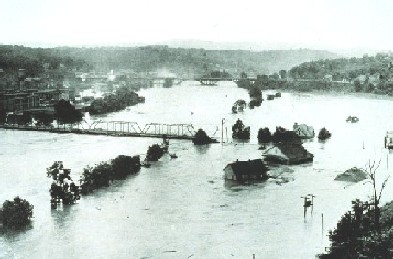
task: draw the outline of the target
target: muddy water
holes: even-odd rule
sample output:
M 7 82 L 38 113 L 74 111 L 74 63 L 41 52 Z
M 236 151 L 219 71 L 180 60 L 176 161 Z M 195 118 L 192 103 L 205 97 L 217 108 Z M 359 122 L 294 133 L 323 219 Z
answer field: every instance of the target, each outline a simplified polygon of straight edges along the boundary
M 252 258 L 253 253 L 258 258 L 312 258 L 329 244 L 327 234 L 344 212 L 349 209 L 353 198 L 367 198 L 370 189 L 368 185 L 337 182 L 333 180 L 336 175 L 353 166 L 364 167 L 368 159 L 381 160 L 380 175 L 389 174 L 393 165 L 393 159 L 383 147 L 385 131 L 393 130 L 393 121 L 389 119 L 393 109 L 392 99 L 369 96 L 283 93 L 281 98 L 271 101 L 264 101 L 261 107 L 231 115 L 231 105 L 238 99 L 248 100 L 248 93 L 231 83 L 222 83 L 217 86 L 200 86 L 193 82 L 185 82 L 180 86 L 167 89 L 149 89 L 140 91 L 146 98 L 146 103 L 131 107 L 124 111 L 90 119 L 134 121 L 141 125 L 152 122 L 169 123 L 192 123 L 196 129 L 202 127 L 209 134 L 221 138 L 221 122 L 224 117 L 224 144 L 196 148 L 190 141 L 174 140 L 170 142 L 170 152 L 178 154 L 178 159 L 163 158 L 148 169 L 143 167 L 139 174 L 82 198 L 77 205 L 51 210 L 48 191 L 50 183 L 45 170 L 54 160 L 61 160 L 71 169 L 75 179 L 79 176 L 84 166 L 113 158 L 121 154 L 144 154 L 150 144 L 158 143 L 159 139 L 104 137 L 0 130 L 0 200 L 12 199 L 16 194 L 27 199 L 35 206 L 32 229 L 0 234 L 0 258 L 188 258 Z M 268 126 L 272 132 L 277 125 L 291 128 L 294 122 L 310 124 L 316 131 L 325 126 L 334 136 L 322 144 L 316 139 L 303 144 L 315 156 L 313 164 L 292 167 L 285 174 L 288 183 L 277 184 L 274 180 L 248 186 L 235 186 L 223 180 L 223 169 L 226 164 L 237 159 L 260 158 L 256 137 L 258 128 Z M 251 141 L 247 143 L 231 143 L 231 127 L 238 117 L 251 127 Z M 309 193 L 316 195 L 314 208 L 303 218 L 302 196 Z M 383 197 L 385 201 L 393 199 L 393 186 L 390 182 Z M 345 123 L 347 115 L 357 115 L 361 120 L 355 124 Z M 324 225 L 320 219 L 322 212 L 324 216 Z M 387 165 L 390 157 L 392 166 Z

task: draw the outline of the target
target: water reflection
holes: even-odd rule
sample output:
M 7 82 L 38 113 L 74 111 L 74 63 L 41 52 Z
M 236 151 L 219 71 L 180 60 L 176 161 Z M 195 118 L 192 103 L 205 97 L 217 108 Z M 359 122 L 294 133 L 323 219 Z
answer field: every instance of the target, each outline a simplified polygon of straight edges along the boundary
M 70 222 L 73 218 L 73 207 L 79 206 L 79 204 L 69 205 L 67 205 L 59 204 L 57 208 L 58 209 L 51 209 L 51 216 L 56 230 L 57 229 L 62 229 L 66 226 L 65 225 L 70 223 Z
M 207 153 L 207 151 L 211 146 L 212 145 L 219 145 L 217 144 L 208 144 L 206 145 L 194 145 L 194 148 L 199 155 L 203 155 Z
M 248 144 L 250 143 L 250 139 L 232 139 L 232 143 L 237 144 L 235 145 L 244 144 Z
M 23 239 L 25 234 L 29 231 L 33 230 L 34 228 L 33 222 L 30 222 L 30 223 L 23 227 L 19 229 L 10 229 L 5 227 L 1 228 L 0 226 L 0 235 L 3 236 L 6 241 L 13 242 L 20 240 L 21 238 Z
M 262 181 L 237 181 L 225 179 L 224 182 L 224 187 L 228 190 L 235 192 L 238 192 L 244 190 L 249 190 L 254 187 L 262 188 L 266 186 L 266 181 L 260 182 Z

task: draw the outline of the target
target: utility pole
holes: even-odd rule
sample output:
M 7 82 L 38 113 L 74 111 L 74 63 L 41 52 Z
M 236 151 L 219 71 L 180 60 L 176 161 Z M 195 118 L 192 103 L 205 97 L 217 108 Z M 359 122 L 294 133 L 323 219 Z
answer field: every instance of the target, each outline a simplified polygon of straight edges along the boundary
M 222 134 L 221 139 L 221 144 L 223 144 L 223 127 L 225 119 L 226 118 L 222 118 L 222 127 L 221 134 L 222 132 L 221 136 Z

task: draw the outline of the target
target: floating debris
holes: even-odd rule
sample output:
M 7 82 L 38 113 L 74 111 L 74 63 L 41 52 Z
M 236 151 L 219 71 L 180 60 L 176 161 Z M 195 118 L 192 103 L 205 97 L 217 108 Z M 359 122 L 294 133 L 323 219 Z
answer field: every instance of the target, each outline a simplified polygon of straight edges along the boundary
M 355 167 L 354 167 L 345 171 L 344 173 L 337 175 L 335 179 L 333 180 L 339 181 L 358 182 L 367 179 L 367 173 L 362 169 Z
M 348 116 L 346 120 L 346 122 L 357 123 L 359 120 L 359 118 L 355 116 Z

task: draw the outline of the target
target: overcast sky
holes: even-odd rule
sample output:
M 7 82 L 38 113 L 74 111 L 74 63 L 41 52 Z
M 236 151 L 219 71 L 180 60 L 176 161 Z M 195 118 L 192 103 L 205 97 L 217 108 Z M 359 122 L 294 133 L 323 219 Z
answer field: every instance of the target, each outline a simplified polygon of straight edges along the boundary
M 391 28 L 393 24 L 393 0 L 275 0 L 263 1 L 244 0 L 238 1 L 188 0 L 55 0 L 0 0 L 0 44 L 38 44 L 42 46 L 67 45 L 121 45 L 138 43 L 151 44 L 177 39 L 190 39 L 220 42 L 252 42 L 260 44 L 267 49 L 307 48 L 337 50 L 358 49 L 387 50 L 393 47 L 393 34 Z

